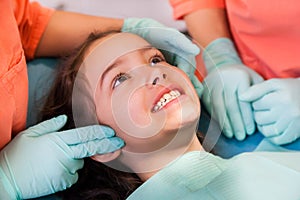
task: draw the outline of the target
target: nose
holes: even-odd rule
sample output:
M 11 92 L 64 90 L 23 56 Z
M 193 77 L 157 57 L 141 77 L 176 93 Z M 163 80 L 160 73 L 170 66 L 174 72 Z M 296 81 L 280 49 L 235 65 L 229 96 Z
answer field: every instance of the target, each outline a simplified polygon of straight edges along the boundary
M 162 74 L 154 76 L 154 78 L 152 82 L 152 85 L 156 85 L 160 80 L 168 78 L 166 77 L 168 76 L 164 73 L 162 73 Z
M 146 84 L 151 87 L 155 86 L 159 84 L 162 84 L 163 81 L 167 79 L 167 75 L 166 70 L 165 70 L 161 67 L 145 66 L 147 67 L 143 68 L 143 71 L 141 75 L 145 77 L 145 79 L 144 79 Z

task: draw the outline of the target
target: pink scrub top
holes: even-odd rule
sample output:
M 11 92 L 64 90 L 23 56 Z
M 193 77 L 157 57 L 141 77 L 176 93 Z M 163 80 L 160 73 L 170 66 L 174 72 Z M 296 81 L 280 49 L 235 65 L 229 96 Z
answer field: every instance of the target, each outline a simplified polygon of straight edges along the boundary
M 191 0 L 169 0 L 172 5 L 175 19 L 182 19 L 183 16 L 200 9 L 213 8 L 226 8 L 232 36 L 244 64 L 255 70 L 266 79 L 275 78 L 293 78 L 300 77 L 300 1 L 296 0 L 289 0 L 285 1 L 277 0 L 268 1 L 252 0 Z
M 53 12 L 53 10 L 43 8 L 37 3 L 30 3 L 26 0 L 1 0 L 0 3 L 1 12 L 0 17 L 0 27 L 2 27 L 0 33 L 0 114 L 0 150 L 19 132 L 25 128 L 27 110 L 28 96 L 28 81 L 26 59 L 33 59 L 37 47 L 40 39 Z

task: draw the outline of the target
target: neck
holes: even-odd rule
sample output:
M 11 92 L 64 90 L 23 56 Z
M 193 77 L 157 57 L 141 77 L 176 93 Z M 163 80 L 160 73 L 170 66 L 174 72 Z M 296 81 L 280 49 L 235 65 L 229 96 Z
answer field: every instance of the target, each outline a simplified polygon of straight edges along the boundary
M 195 135 L 190 144 L 185 151 L 184 151 L 180 154 L 179 155 L 173 152 L 173 155 L 167 155 L 174 159 L 170 159 L 168 160 L 169 162 L 165 164 L 168 164 L 177 158 L 181 156 L 186 153 L 193 151 L 202 151 L 204 150 L 198 139 L 196 135 Z M 142 173 L 138 173 L 138 176 L 142 179 L 140 180 L 145 181 L 147 180 L 157 173 L 161 168 L 153 171 L 151 171 Z M 162 158 L 163 156 L 165 160 L 165 158 L 163 155 Z
M 179 134 L 177 133 L 175 138 L 168 144 L 164 147 L 156 151 L 151 152 L 147 153 L 142 153 L 122 152 L 121 157 L 120 155 L 119 160 L 128 167 L 140 177 L 144 181 L 148 180 L 152 176 L 171 162 L 186 153 L 192 151 L 199 151 L 203 149 L 197 137 L 195 131 L 197 127 L 193 125 L 183 128 L 185 129 L 180 130 Z

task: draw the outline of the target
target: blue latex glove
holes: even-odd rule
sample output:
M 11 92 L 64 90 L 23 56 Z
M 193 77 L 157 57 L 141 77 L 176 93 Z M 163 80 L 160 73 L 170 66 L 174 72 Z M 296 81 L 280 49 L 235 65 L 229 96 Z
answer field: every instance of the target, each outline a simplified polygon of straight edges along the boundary
M 202 101 L 210 114 L 219 124 L 224 135 L 230 138 L 234 136 L 236 139 L 241 140 L 245 139 L 246 135 L 253 134 L 256 128 L 250 103 L 241 101 L 239 99 L 239 95 L 248 89 L 252 85 L 263 81 L 263 78 L 253 70 L 242 64 L 233 44 L 230 39 L 224 38 L 219 38 L 208 45 L 203 54 L 204 61 L 208 74 L 204 80 L 204 89 L 202 97 Z
M 172 64 L 179 67 L 181 69 L 189 76 L 199 96 L 202 95 L 203 87 L 199 80 L 195 76 L 196 63 L 195 56 L 200 53 L 200 49 L 187 38 L 186 36 L 175 29 L 167 27 L 152 19 L 144 18 L 129 18 L 125 20 L 122 29 L 123 32 L 130 32 L 138 35 L 142 37 L 146 40 L 153 46 L 163 51 L 164 54 L 167 60 Z
M 259 131 L 266 137 L 270 139 L 274 143 L 280 145 L 289 143 L 294 141 L 300 137 L 300 78 L 289 78 L 287 79 L 271 79 L 259 84 L 255 85 L 251 87 L 240 96 L 240 99 L 244 101 L 251 102 L 254 110 L 254 117 L 256 122 L 258 126 Z
M 114 132 L 109 128 L 98 126 L 92 126 L 65 131 L 57 132 L 65 124 L 67 119 L 65 115 L 60 116 L 43 122 L 20 133 L 0 152 L 0 199 L 24 199 L 42 196 L 54 193 L 66 189 L 76 182 L 78 178 L 77 170 L 83 167 L 84 162 L 82 158 L 98 154 L 102 154 L 115 151 L 122 147 L 124 143 L 121 139 L 114 137 Z

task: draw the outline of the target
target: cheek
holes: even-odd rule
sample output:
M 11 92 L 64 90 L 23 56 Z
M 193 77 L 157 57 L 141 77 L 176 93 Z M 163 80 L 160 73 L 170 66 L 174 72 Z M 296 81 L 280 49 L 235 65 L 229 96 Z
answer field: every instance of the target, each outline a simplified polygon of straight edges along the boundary
M 146 138 L 150 138 L 158 134 L 163 129 L 165 122 L 166 117 L 164 116 L 161 121 L 154 118 L 151 112 L 151 107 L 152 103 L 148 95 L 147 97 L 147 91 L 144 87 L 140 87 L 132 90 L 127 90 L 123 94 L 120 90 L 113 95 L 112 106 L 113 117 L 116 125 L 121 134 L 122 133 L 137 140 L 145 140 Z
M 152 120 L 151 119 L 150 112 L 149 103 L 147 103 L 147 99 L 145 99 L 145 95 L 143 95 L 143 93 L 136 91 L 130 96 L 129 97 L 127 105 L 126 104 L 128 111 L 128 118 L 130 119 L 131 123 L 135 124 L 137 127 L 144 128 L 150 126 Z
M 116 91 L 113 96 L 111 104 L 112 106 L 112 110 L 113 118 L 116 124 L 121 131 L 133 137 L 143 137 L 141 138 L 148 137 L 152 134 L 156 132 L 153 128 L 153 123 L 150 114 L 150 109 L 148 105 L 147 99 L 145 96 L 144 90 L 141 88 L 138 89 L 130 90 L 127 89 L 125 93 L 120 90 Z
M 99 124 L 103 124 L 109 126 L 113 128 L 114 124 L 115 124 L 113 119 L 112 110 L 111 104 L 102 100 L 102 101 L 98 103 L 97 101 L 96 106 L 96 108 L 97 116 Z M 102 106 L 105 105 L 107 106 Z

